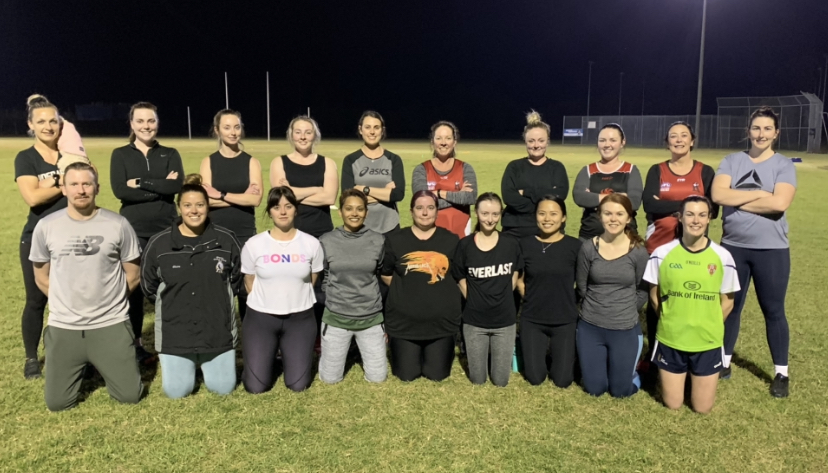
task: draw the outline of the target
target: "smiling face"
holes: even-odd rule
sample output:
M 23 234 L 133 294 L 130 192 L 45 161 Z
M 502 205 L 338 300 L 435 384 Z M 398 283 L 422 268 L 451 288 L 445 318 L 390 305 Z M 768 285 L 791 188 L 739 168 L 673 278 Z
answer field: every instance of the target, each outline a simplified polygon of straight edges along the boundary
M 357 129 L 365 144 L 366 145 L 371 148 L 378 146 L 382 138 L 383 132 L 383 126 L 380 120 L 374 117 L 366 116 L 363 120 L 361 126 Z
M 277 204 L 270 209 L 269 214 L 276 227 L 285 232 L 286 232 L 292 229 L 297 210 L 288 200 L 286 197 L 282 196 Z
M 479 225 L 481 230 L 488 233 L 495 230 L 500 220 L 502 209 L 501 205 L 495 200 L 482 200 L 475 208 Z
M 681 123 L 670 128 L 668 132 L 668 147 L 672 154 L 679 156 L 687 155 L 691 151 L 691 147 L 695 144 L 689 128 Z
M 219 126 L 214 130 L 216 134 L 226 146 L 236 146 L 241 139 L 242 131 L 242 125 L 240 119 L 235 114 L 223 114 L 220 119 Z
M 350 232 L 357 232 L 363 225 L 368 212 L 365 203 L 361 198 L 354 196 L 346 197 L 345 203 L 340 208 L 340 214 L 343 220 L 343 224 L 346 230 Z
M 749 133 L 750 142 L 753 149 L 761 152 L 771 148 L 775 140 L 778 136 L 779 132 L 772 118 L 760 116 L 753 119 L 750 126 Z
M 444 125 L 439 127 L 434 131 L 434 135 L 431 144 L 437 158 L 447 158 L 452 156 L 454 152 L 456 141 L 452 128 Z
M 204 195 L 200 192 L 187 192 L 181 195 L 179 203 L 179 210 L 181 214 L 183 223 L 188 227 L 193 230 L 202 228 L 206 221 L 208 210 L 208 202 Z
M 599 133 L 598 142 L 598 149 L 603 161 L 608 162 L 617 158 L 625 145 L 625 140 L 623 140 L 619 131 L 613 128 L 605 128 Z
M 545 200 L 538 204 L 536 212 L 536 223 L 543 237 L 548 237 L 560 231 L 562 223 L 566 221 L 566 218 L 557 202 Z
M 83 211 L 95 207 L 95 198 L 98 192 L 98 186 L 95 176 L 92 171 L 69 169 L 64 176 L 64 182 L 62 188 L 63 195 L 67 197 L 68 204 L 78 211 Z
M 136 138 L 138 140 L 147 145 L 151 145 L 155 139 L 158 128 L 158 118 L 156 112 L 150 109 L 138 108 L 133 111 L 133 115 L 130 124 L 132 131 Z
M 421 230 L 429 230 L 435 226 L 437 215 L 437 206 L 435 201 L 431 197 L 425 196 L 421 196 L 415 201 L 414 206 L 411 210 L 414 225 L 418 227 Z
M 541 127 L 535 127 L 525 132 L 525 142 L 528 154 L 531 159 L 535 160 L 543 158 L 546 154 L 548 143 L 548 135 L 545 129 Z
M 53 143 L 59 138 L 60 124 L 57 110 L 52 107 L 38 108 L 32 111 L 32 118 L 28 123 L 29 128 L 33 131 L 36 138 L 40 141 L 46 143 Z
M 694 239 L 703 236 L 707 230 L 710 220 L 709 212 L 710 210 L 706 202 L 687 202 L 684 206 L 684 210 L 680 217 L 680 222 L 683 228 L 683 235 Z
M 291 133 L 291 138 L 295 150 L 301 154 L 307 154 L 311 153 L 314 145 L 315 133 L 312 123 L 304 120 L 297 120 L 293 125 Z
M 630 221 L 630 217 L 623 205 L 613 202 L 607 202 L 600 206 L 600 216 L 603 227 L 606 233 L 615 236 L 624 233 L 626 226 Z

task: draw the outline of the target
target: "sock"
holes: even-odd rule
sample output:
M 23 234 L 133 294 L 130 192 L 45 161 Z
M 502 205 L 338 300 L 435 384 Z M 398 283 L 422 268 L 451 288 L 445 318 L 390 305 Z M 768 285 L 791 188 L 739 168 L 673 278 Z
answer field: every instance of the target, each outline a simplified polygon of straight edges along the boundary
M 783 366 L 779 365 L 774 365 L 775 369 L 775 374 L 781 374 L 786 377 L 788 377 L 788 366 L 786 365 Z
M 723 367 L 726 368 L 730 367 L 732 356 L 733 355 L 724 355 L 723 358 Z

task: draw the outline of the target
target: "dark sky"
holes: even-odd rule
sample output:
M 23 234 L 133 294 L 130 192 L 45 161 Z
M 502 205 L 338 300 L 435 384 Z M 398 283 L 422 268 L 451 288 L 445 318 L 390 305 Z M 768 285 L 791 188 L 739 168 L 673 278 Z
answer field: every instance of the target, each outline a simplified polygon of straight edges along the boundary
M 229 73 L 230 106 L 243 112 L 249 135 L 265 134 L 265 70 L 271 73 L 272 133 L 281 135 L 290 118 L 310 107 L 325 136 L 351 136 L 362 109 L 376 109 L 385 115 L 390 137 L 424 137 L 434 120 L 453 119 L 465 137 L 519 138 L 525 111 L 536 108 L 557 131 L 563 115 L 581 115 L 586 113 L 588 61 L 594 59 L 591 114 L 614 114 L 618 112 L 619 72 L 623 72 L 622 114 L 641 114 L 643 84 L 646 80 L 646 114 L 694 114 L 703 0 L 429 1 L 255 1 L 204 0 L 84 1 L 0 0 L 0 109 L 23 108 L 27 94 L 40 91 L 63 109 L 90 102 L 125 103 L 147 100 L 158 104 L 163 134 L 186 134 L 186 106 L 192 107 L 194 135 L 206 133 L 212 113 L 224 107 L 224 71 Z M 715 113 L 718 96 L 789 95 L 817 89 L 818 73 L 828 51 L 828 0 L 709 0 L 703 113 Z

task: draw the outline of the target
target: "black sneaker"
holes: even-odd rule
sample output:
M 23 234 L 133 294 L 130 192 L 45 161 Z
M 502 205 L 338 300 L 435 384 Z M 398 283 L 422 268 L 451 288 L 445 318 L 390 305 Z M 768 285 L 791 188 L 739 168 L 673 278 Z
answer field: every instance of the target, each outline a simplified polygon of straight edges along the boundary
M 775 377 L 771 384 L 770 390 L 770 394 L 774 397 L 779 398 L 783 398 L 788 397 L 789 393 L 789 377 L 785 376 L 778 372 Z
M 39 360 L 35 358 L 28 358 L 25 363 L 24 370 L 24 375 L 25 379 L 30 380 L 37 379 L 41 377 L 41 369 Z
M 136 356 L 136 360 L 139 365 L 150 365 L 156 361 L 156 356 L 153 354 L 145 350 L 146 349 L 142 346 L 139 345 L 135 347 Z
M 731 377 L 731 367 L 730 366 L 723 368 L 719 373 L 719 379 L 730 379 Z

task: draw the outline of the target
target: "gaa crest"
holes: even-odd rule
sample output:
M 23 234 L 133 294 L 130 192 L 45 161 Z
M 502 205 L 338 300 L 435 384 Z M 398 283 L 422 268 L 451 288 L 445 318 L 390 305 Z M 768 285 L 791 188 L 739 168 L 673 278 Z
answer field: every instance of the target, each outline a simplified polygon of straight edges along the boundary
M 717 265 L 713 264 L 709 264 L 707 267 L 708 271 L 711 276 L 715 273 L 717 269 Z

